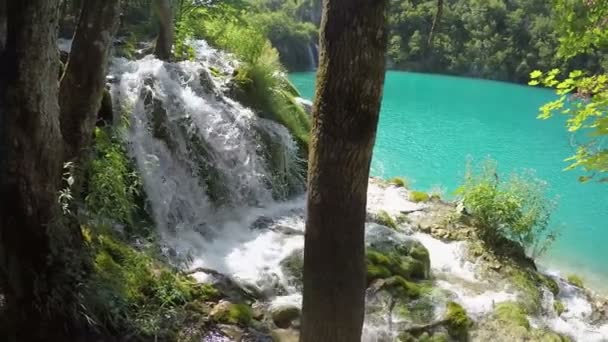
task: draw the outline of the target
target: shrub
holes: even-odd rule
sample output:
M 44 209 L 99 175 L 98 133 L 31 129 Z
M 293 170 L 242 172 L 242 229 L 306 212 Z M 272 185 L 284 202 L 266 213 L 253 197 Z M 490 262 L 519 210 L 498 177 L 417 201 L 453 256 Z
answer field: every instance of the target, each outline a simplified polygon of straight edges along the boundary
M 584 288 L 584 283 L 583 279 L 579 276 L 575 274 L 571 274 L 567 276 L 568 283 L 569 282 L 574 285 L 581 288 Z
M 501 180 L 498 175 L 495 162 L 487 161 L 476 171 L 468 167 L 464 182 L 456 191 L 460 197 L 467 211 L 471 213 L 476 219 L 476 226 L 482 239 L 492 247 L 495 247 L 500 238 L 506 238 L 518 243 L 534 258 L 546 252 L 557 237 L 557 232 L 549 228 L 551 213 L 557 202 L 546 197 L 547 184 L 535 177 L 533 173 L 529 171 L 521 174 L 514 174 L 505 180 Z
M 411 191 L 409 195 L 409 199 L 414 202 L 418 203 L 419 202 L 425 202 L 429 200 L 431 198 L 430 197 L 427 193 L 419 191 Z

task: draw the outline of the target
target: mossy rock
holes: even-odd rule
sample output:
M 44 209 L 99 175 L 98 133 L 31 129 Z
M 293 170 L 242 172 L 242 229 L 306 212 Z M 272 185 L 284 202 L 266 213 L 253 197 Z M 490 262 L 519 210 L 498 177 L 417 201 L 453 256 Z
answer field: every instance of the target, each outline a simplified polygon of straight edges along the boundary
M 301 311 L 298 307 L 291 305 L 287 305 L 283 306 L 276 307 L 271 309 L 271 316 L 274 323 L 277 327 L 285 329 L 290 327 L 293 321 L 300 317 Z
M 575 274 L 571 274 L 567 276 L 567 281 L 573 285 L 578 287 L 580 288 L 584 288 L 584 282 L 582 278 Z
M 468 316 L 465 309 L 457 303 L 453 302 L 448 302 L 446 309 L 445 320 L 446 321 L 445 325 L 448 330 L 449 335 L 456 339 L 460 341 L 466 341 L 468 338 L 468 333 L 469 329 L 473 324 L 473 322 Z
M 284 259 L 280 262 L 280 266 L 283 272 L 287 279 L 289 285 L 293 286 L 300 290 L 302 289 L 303 277 L 303 262 L 304 254 L 303 249 L 296 249 Z
M 411 282 L 400 276 L 394 276 L 384 280 L 384 285 L 383 283 L 382 289 L 387 291 L 389 293 L 395 298 L 402 299 L 402 300 L 413 299 L 419 298 L 422 293 L 422 287 L 414 282 Z
M 494 316 L 500 321 L 506 324 L 521 327 L 528 329 L 530 328 L 530 324 L 527 317 L 526 310 L 522 305 L 514 302 L 504 302 L 496 305 L 494 312 Z
M 410 183 L 406 178 L 400 177 L 394 177 L 390 179 L 389 178 L 388 183 L 397 187 L 409 188 L 408 187 Z
M 425 202 L 429 200 L 431 198 L 430 197 L 426 192 L 416 191 L 412 191 L 409 193 L 409 197 L 410 201 L 417 202 L 415 203 L 421 202 Z
M 438 332 L 431 334 L 427 333 L 429 332 L 425 332 L 416 337 L 411 334 L 407 333 L 402 333 L 397 337 L 397 341 L 402 342 L 449 342 L 448 336 L 444 333 Z
M 388 227 L 392 229 L 396 229 L 397 228 L 397 224 L 394 219 L 393 219 L 389 213 L 383 210 L 380 210 L 372 216 L 372 221 L 381 225 Z
M 566 309 L 566 308 L 563 302 L 559 300 L 555 300 L 553 304 L 553 307 L 556 312 L 556 313 L 559 317 Z
M 210 311 L 210 317 L 215 321 L 219 323 L 232 324 L 247 325 L 251 322 L 253 314 L 252 309 L 248 305 L 244 304 L 235 304 L 228 301 L 221 301 Z
M 387 278 L 393 276 L 399 276 L 408 279 L 428 279 L 428 264 L 409 255 L 398 254 L 397 252 L 389 253 L 385 254 L 373 249 L 368 249 L 366 254 L 367 264 L 367 271 L 368 281 Z

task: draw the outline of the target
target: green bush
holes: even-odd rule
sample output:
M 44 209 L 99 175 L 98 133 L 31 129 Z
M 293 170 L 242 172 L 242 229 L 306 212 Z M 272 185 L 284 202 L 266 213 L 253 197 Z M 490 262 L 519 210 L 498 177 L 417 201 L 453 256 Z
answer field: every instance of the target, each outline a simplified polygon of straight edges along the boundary
M 581 288 L 584 288 L 584 283 L 583 279 L 579 276 L 575 274 L 571 274 L 567 276 L 568 283 L 569 282 L 574 285 Z
M 414 202 L 418 203 L 419 202 L 425 202 L 429 200 L 431 198 L 430 197 L 426 192 L 416 191 L 411 191 L 409 195 L 409 199 Z
M 463 183 L 456 192 L 460 197 L 467 211 L 475 217 L 478 231 L 481 238 L 492 247 L 495 247 L 502 237 L 516 242 L 535 258 L 547 251 L 547 250 L 557 237 L 557 232 L 549 228 L 551 213 L 556 203 L 546 197 L 547 187 L 546 182 L 537 179 L 531 171 L 520 174 L 514 174 L 503 180 L 499 178 L 495 162 L 487 161 L 477 170 L 472 170 L 469 166 Z

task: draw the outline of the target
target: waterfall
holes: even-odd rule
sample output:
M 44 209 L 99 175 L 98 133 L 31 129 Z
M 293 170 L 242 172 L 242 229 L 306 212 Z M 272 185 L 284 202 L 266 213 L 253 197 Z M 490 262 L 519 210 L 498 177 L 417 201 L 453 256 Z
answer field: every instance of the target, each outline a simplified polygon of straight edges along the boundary
M 309 64 L 309 70 L 313 70 L 312 71 L 316 70 L 316 69 L 318 65 L 318 47 L 316 44 L 310 43 L 307 47 L 308 56 Z
M 111 90 L 118 112 L 125 112 L 130 121 L 125 138 L 131 155 L 135 160 L 143 179 L 145 189 L 157 228 L 178 256 L 194 259 L 201 245 L 221 234 L 227 219 L 238 221 L 247 217 L 248 208 L 259 208 L 274 202 L 275 197 L 286 197 L 284 180 L 275 176 L 296 177 L 302 173 L 296 144 L 283 126 L 259 117 L 249 109 L 223 95 L 226 77 L 213 76 L 209 71 L 209 65 L 225 75 L 231 75 L 236 65 L 232 57 L 210 48 L 205 42 L 197 42 L 198 60 L 175 63 L 167 63 L 149 56 L 137 61 L 114 59 L 110 73 L 117 79 Z
M 202 40 L 193 43 L 197 52 L 197 60 L 174 63 L 163 62 L 150 56 L 134 61 L 115 59 L 110 67 L 113 78 L 111 89 L 116 111 L 129 120 L 124 139 L 141 175 L 153 218 L 165 245 L 166 254 L 181 267 L 214 269 L 260 292 L 270 305 L 301 305 L 301 288 L 292 281 L 281 263 L 287 258 L 302 251 L 304 245 L 305 203 L 303 192 L 293 198 L 293 184 L 298 184 L 303 191 L 302 161 L 298 155 L 298 147 L 286 128 L 275 122 L 260 118 L 254 112 L 224 95 L 237 64 L 231 56 L 211 48 Z M 466 242 L 444 242 L 422 233 L 412 233 L 410 226 L 398 231 L 368 223 L 366 230 L 366 240 L 390 235 L 392 239 L 420 241 L 430 252 L 432 280 L 438 293 L 428 298 L 434 309 L 432 320 L 443 316 L 447 300 L 459 302 L 474 319 L 481 320 L 491 313 L 495 303 L 517 299 L 517 294 L 509 288 L 480 277 L 479 265 L 467 259 Z M 581 292 L 560 281 L 560 298 L 570 310 L 561 316 L 542 317 L 535 321 L 537 325 L 550 327 L 585 341 L 601 341 L 608 333 L 608 325 L 596 326 L 588 322 L 590 304 Z M 405 321 L 393 312 L 386 295 L 367 295 L 367 307 L 363 337 L 364 342 L 394 341 Z M 425 208 L 423 204 L 410 202 L 406 189 L 371 183 L 368 194 L 368 212 L 383 210 L 396 217 L 404 212 L 417 212 Z M 312 67 L 316 66 L 316 46 L 310 44 L 309 53 Z M 193 275 L 200 281 L 206 281 L 213 276 L 200 272 Z M 546 298 L 546 306 L 552 307 L 554 297 Z

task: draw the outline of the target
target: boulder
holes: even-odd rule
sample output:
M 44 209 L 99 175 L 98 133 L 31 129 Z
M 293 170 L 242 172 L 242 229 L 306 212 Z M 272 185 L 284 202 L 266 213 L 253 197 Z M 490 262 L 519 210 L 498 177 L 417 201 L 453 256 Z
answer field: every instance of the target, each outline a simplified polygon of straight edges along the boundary
M 284 259 L 280 263 L 281 268 L 290 286 L 293 286 L 299 290 L 303 289 L 302 288 L 303 278 L 303 263 L 304 253 L 303 249 L 296 249 Z
M 274 342 L 298 342 L 299 340 L 299 332 L 295 330 L 291 329 L 276 329 L 272 331 L 271 335 Z
M 293 321 L 300 317 L 301 311 L 298 307 L 291 305 L 283 305 L 271 309 L 271 316 L 274 323 L 277 327 L 282 328 L 289 328 L 292 324 Z

